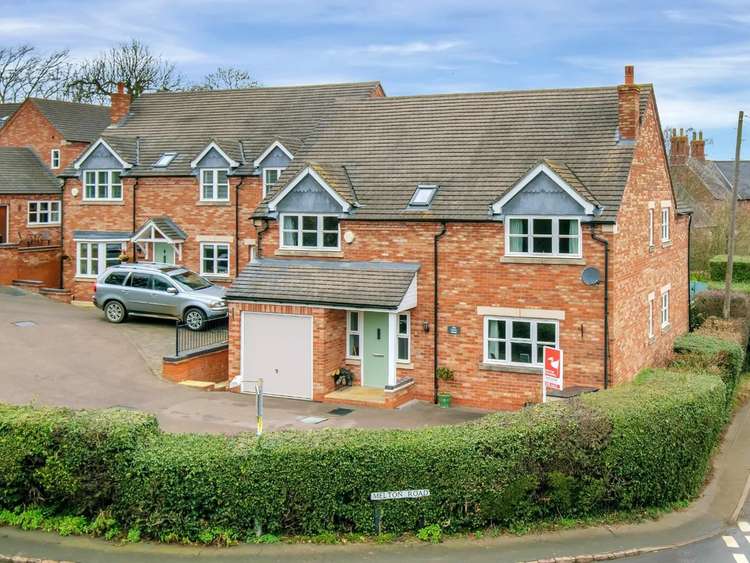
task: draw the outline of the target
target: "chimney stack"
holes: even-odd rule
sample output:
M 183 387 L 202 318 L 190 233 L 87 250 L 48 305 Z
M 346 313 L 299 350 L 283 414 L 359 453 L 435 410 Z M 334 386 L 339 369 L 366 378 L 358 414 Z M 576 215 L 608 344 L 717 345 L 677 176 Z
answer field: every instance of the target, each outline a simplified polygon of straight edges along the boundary
M 697 137 L 695 132 L 693 132 L 692 139 L 690 146 L 690 155 L 691 157 L 701 161 L 705 161 L 705 143 L 702 131 L 699 131 Z
M 626 65 L 624 73 L 624 84 L 618 85 L 618 128 L 620 140 L 635 140 L 638 131 L 640 111 L 640 89 L 634 82 L 634 67 L 631 65 Z
M 677 130 L 673 128 L 671 132 L 670 141 L 670 165 L 684 165 L 688 159 L 690 151 L 690 147 L 688 137 L 685 133 L 683 128 L 680 129 L 678 134 Z
M 118 82 L 117 87 L 117 92 L 110 94 L 111 101 L 110 114 L 111 123 L 115 124 L 119 122 L 128 114 L 131 101 L 131 95 L 125 92 L 125 86 L 123 82 Z

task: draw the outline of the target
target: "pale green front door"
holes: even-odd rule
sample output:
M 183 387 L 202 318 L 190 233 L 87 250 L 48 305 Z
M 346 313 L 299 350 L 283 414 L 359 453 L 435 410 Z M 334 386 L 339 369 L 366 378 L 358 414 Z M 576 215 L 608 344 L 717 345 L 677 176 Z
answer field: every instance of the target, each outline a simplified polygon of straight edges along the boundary
M 154 261 L 156 262 L 168 264 L 174 264 L 175 255 L 174 248 L 171 244 L 167 243 L 154 243 Z
M 363 385 L 373 387 L 385 388 L 388 381 L 388 313 L 381 313 L 364 312 L 364 319 L 363 378 Z

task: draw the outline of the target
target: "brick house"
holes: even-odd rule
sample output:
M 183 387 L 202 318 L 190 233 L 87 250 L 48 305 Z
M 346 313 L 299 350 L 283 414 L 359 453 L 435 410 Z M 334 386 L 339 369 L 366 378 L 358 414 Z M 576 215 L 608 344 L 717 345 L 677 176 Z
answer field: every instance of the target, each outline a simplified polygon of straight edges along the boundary
M 0 187 L 0 244 L 4 245 L 0 260 L 4 266 L 0 283 L 9 283 L 16 278 L 33 281 L 45 286 L 58 287 L 60 283 L 60 238 L 62 213 L 60 199 L 60 184 L 54 176 L 71 162 L 109 123 L 109 111 L 107 107 L 50 100 L 30 98 L 19 104 L 0 104 L 0 149 L 1 153 L 0 174 L 3 183 Z M 30 248 L 37 248 L 30 262 Z M 23 248 L 21 255 L 16 251 Z
M 634 84 L 632 67 L 626 67 L 624 84 L 614 87 L 337 100 L 335 109 L 307 142 L 294 148 L 294 158 L 253 214 L 257 250 L 227 291 L 230 313 L 229 376 L 248 390 L 260 376 L 269 395 L 393 407 L 411 399 L 434 400 L 438 389 L 450 392 L 456 404 L 510 410 L 541 399 L 542 346 L 557 346 L 565 351 L 565 386 L 603 388 L 631 379 L 642 367 L 665 361 L 675 337 L 688 329 L 688 210 L 676 204 L 652 86 Z M 330 374 L 343 366 L 354 372 L 354 386 L 336 391 Z M 449 367 L 456 374 L 452 382 L 437 382 L 437 367 Z
M 383 94 L 378 82 L 366 83 L 193 92 L 168 92 L 145 94 L 133 101 L 121 90 L 112 95 L 112 125 L 64 171 L 63 202 L 65 220 L 63 224 L 64 270 L 64 284 L 76 300 L 91 300 L 92 280 L 109 265 L 118 262 L 123 251 L 132 260 L 183 264 L 220 284 L 228 284 L 249 258 L 257 234 L 250 218 L 267 188 L 293 160 L 338 98 L 362 99 Z

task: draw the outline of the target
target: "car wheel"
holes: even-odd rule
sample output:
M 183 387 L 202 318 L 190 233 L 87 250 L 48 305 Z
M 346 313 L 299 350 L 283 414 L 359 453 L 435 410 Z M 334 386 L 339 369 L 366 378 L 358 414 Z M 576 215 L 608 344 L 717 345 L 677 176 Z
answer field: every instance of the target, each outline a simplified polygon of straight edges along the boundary
M 189 329 L 194 331 L 198 331 L 203 329 L 206 322 L 206 315 L 202 311 L 198 309 L 192 308 L 187 311 L 184 318 L 186 324 Z
M 104 310 L 105 316 L 108 321 L 112 323 L 121 323 L 125 321 L 127 317 L 127 311 L 122 303 L 115 301 L 110 301 L 105 305 Z

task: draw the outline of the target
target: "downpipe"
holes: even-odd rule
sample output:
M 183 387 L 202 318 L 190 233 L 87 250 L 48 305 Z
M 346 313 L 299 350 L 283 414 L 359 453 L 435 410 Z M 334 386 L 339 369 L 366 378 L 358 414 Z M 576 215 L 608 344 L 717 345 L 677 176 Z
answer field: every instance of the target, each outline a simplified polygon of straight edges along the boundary
M 433 336 L 434 340 L 433 361 L 433 391 L 434 389 L 433 398 L 434 404 L 438 403 L 438 390 L 439 385 L 437 372 L 438 368 L 438 346 L 439 342 L 438 317 L 438 311 L 439 301 L 438 292 L 439 288 L 438 277 L 439 260 L 438 257 L 438 245 L 439 241 L 446 233 L 447 227 L 446 222 L 442 222 L 440 231 L 434 236 L 433 263 L 434 284 L 433 303 Z
M 609 241 L 605 238 L 598 236 L 595 231 L 595 225 L 591 222 L 591 238 L 604 246 L 604 297 L 603 301 L 604 313 L 604 325 L 603 323 L 604 332 L 603 361 L 604 373 L 604 389 L 609 388 L 609 323 L 608 319 L 609 299 L 609 286 L 608 282 L 609 276 Z

